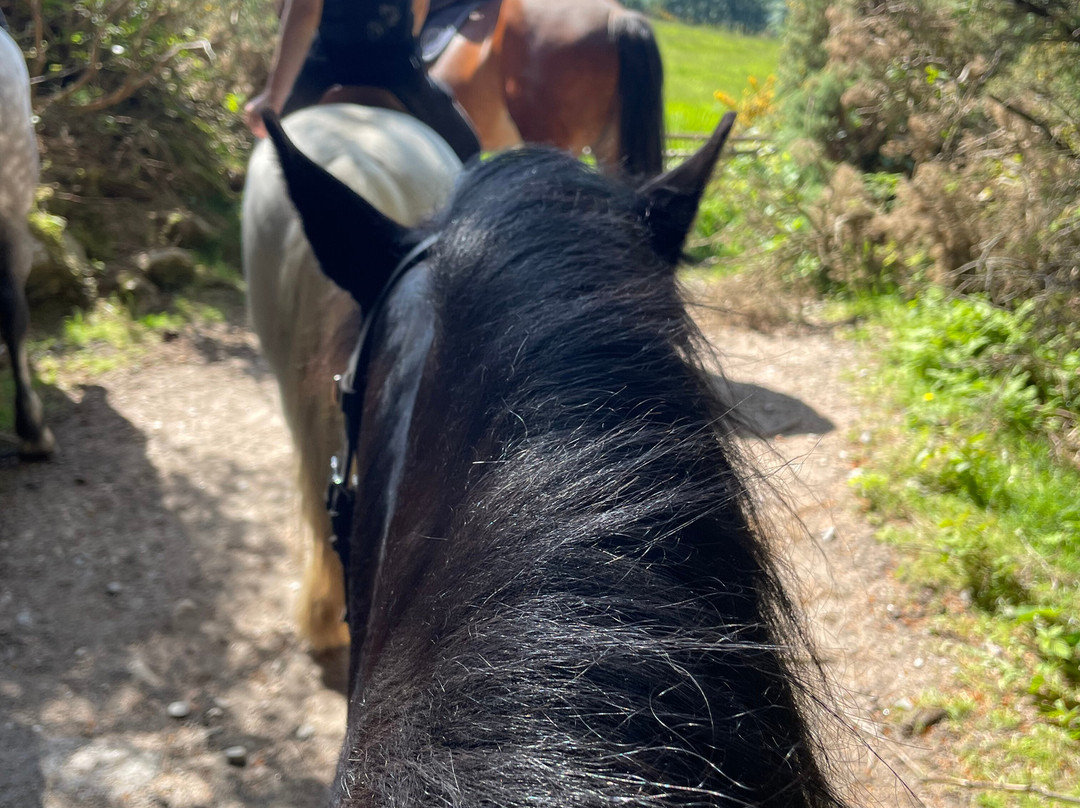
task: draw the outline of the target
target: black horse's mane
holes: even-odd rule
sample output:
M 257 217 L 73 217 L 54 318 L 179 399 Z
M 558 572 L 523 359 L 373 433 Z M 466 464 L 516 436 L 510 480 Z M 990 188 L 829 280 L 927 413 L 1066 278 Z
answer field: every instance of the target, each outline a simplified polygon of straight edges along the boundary
M 441 412 L 417 449 L 454 494 L 448 506 L 420 505 L 417 519 L 438 549 L 363 688 L 363 703 L 353 705 L 337 796 L 344 805 L 567 806 L 839 806 L 823 775 L 803 712 L 811 700 L 800 683 L 816 674 L 792 659 L 810 654 L 761 538 L 720 405 L 695 365 L 699 338 L 685 311 L 672 267 L 651 248 L 647 208 L 639 195 L 554 152 L 525 148 L 493 159 L 469 171 L 435 230 L 441 234 L 432 256 L 438 382 L 422 390 L 418 411 L 438 400 Z

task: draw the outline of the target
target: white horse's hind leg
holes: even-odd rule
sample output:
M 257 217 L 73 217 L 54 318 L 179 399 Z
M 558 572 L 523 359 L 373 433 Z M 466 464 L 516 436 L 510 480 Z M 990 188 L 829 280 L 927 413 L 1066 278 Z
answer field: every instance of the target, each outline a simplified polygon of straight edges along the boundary
M 282 405 L 296 452 L 302 516 L 308 550 L 297 614 L 299 631 L 316 652 L 348 643 L 348 629 L 342 621 L 344 610 L 344 573 L 329 540 L 332 528 L 324 505 L 331 456 L 339 449 L 343 436 L 342 416 L 333 395 L 332 377 L 343 372 L 358 332 L 359 312 L 355 302 L 321 273 L 289 199 L 270 143 L 258 145 L 249 164 L 243 207 L 243 249 L 250 315 L 264 352 L 278 380 Z M 386 215 L 408 226 L 430 215 L 446 200 L 461 166 L 449 146 L 427 127 L 404 114 L 349 105 L 328 105 L 301 110 L 284 122 L 291 138 L 307 155 L 342 179 Z M 344 232 L 341 238 L 357 243 L 356 272 L 366 271 L 362 234 Z
M 32 388 L 30 369 L 24 342 L 29 318 L 24 285 L 30 270 L 31 252 L 27 220 L 38 178 L 39 162 L 29 100 L 29 79 L 21 51 L 6 32 L 0 29 L 0 334 L 9 351 L 15 384 L 16 431 L 19 438 L 19 455 L 25 459 L 37 459 L 49 456 L 56 449 L 52 434 L 44 423 L 41 403 Z
M 15 383 L 15 426 L 19 441 L 19 456 L 26 460 L 42 459 L 52 454 L 55 448 L 53 435 L 44 422 L 41 402 L 33 390 L 28 358 L 24 342 L 29 320 L 28 307 L 23 291 L 24 267 L 28 261 L 25 241 L 16 234 L 15 229 L 0 219 L 0 335 L 8 349 Z

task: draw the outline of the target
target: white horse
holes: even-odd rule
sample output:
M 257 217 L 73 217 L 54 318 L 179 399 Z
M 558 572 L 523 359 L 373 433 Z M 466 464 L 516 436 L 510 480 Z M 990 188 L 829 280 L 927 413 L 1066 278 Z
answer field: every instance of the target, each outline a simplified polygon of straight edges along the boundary
M 331 527 L 325 504 L 331 457 L 340 447 L 344 429 L 333 389 L 333 375 L 343 372 L 357 337 L 360 312 L 354 300 L 322 274 L 285 188 L 274 150 L 264 141 L 255 148 L 249 164 L 242 211 L 243 260 L 250 315 L 264 353 L 278 381 L 283 409 L 297 455 L 302 517 L 310 548 L 299 602 L 298 627 L 315 651 L 348 644 L 348 628 L 342 620 L 344 609 L 343 570 L 329 542 Z M 435 212 L 447 199 L 462 165 L 448 145 L 428 127 L 403 113 L 344 104 L 318 106 L 298 111 L 283 122 L 288 133 L 304 153 L 355 190 L 382 213 L 403 225 L 414 226 Z M 366 270 L 364 254 L 355 255 L 355 272 L 361 276 Z
M 44 423 L 41 403 L 32 388 L 29 364 L 24 342 L 29 316 L 24 287 L 31 265 L 31 238 L 27 225 L 27 216 L 32 205 L 39 174 L 39 159 L 32 121 L 29 78 L 22 52 L 6 31 L 0 28 L 0 333 L 10 355 L 15 385 L 15 423 L 20 456 L 25 459 L 43 458 L 51 454 L 55 447 L 53 435 Z

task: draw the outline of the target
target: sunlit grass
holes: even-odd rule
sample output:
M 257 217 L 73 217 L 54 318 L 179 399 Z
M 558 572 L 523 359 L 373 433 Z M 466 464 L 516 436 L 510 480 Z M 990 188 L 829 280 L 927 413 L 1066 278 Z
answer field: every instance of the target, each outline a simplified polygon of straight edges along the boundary
M 738 34 L 716 28 L 653 21 L 664 62 L 665 78 L 665 120 L 668 133 L 697 133 L 710 131 L 727 108 L 714 97 L 718 91 L 739 99 L 751 76 L 762 80 L 775 73 L 778 65 L 780 44 L 778 39 Z
M 1057 455 L 1054 445 L 1035 428 L 1056 411 L 1056 401 L 1043 402 L 1030 377 L 994 360 L 996 354 L 1027 339 L 1024 317 L 975 300 L 929 295 L 908 304 L 884 296 L 862 310 L 871 323 L 862 334 L 884 357 L 881 367 L 864 381 L 866 402 L 878 412 L 860 474 L 852 482 L 867 501 L 869 519 L 880 526 L 879 536 L 897 547 L 901 558 L 900 577 L 932 595 L 940 612 L 927 621 L 932 633 L 945 639 L 955 666 L 950 699 L 926 693 L 919 703 L 944 706 L 957 733 L 958 776 L 985 783 L 1028 783 L 1074 796 L 1080 777 L 1076 750 L 1080 737 L 1080 543 L 1080 472 Z M 975 804 L 989 806 L 1046 805 L 1046 798 L 985 789 Z
M 99 375 L 128 365 L 142 358 L 165 332 L 178 331 L 193 323 L 219 323 L 226 319 L 224 313 L 213 305 L 184 298 L 175 298 L 169 310 L 135 317 L 116 299 L 100 300 L 90 311 L 77 311 L 65 319 L 53 335 L 27 342 L 27 346 L 37 386 L 59 386 L 82 383 Z M 14 381 L 6 362 L 0 372 L 0 432 L 14 433 Z

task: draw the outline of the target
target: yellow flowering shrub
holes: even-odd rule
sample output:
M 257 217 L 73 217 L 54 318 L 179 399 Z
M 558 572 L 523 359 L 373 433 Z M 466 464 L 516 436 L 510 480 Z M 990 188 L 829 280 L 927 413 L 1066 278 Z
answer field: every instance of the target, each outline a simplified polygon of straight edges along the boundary
M 714 98 L 730 109 L 736 112 L 740 125 L 746 128 L 752 127 L 757 122 L 770 116 L 776 111 L 775 98 L 775 89 L 776 79 L 775 75 L 770 75 L 762 82 L 754 76 L 748 77 L 747 84 L 738 100 L 728 93 L 719 90 L 714 93 Z

